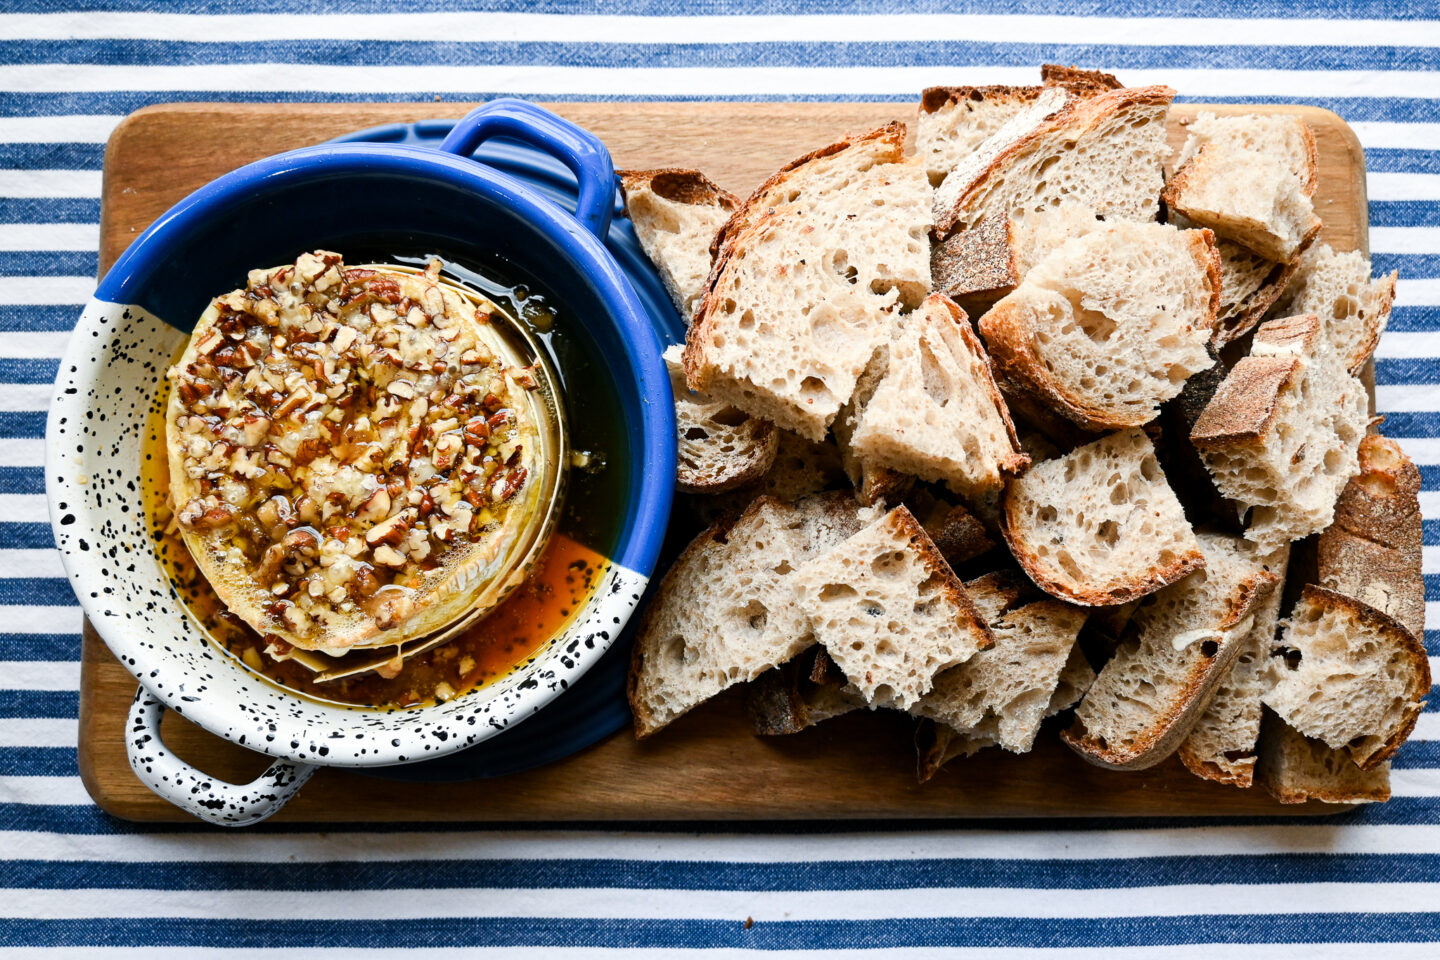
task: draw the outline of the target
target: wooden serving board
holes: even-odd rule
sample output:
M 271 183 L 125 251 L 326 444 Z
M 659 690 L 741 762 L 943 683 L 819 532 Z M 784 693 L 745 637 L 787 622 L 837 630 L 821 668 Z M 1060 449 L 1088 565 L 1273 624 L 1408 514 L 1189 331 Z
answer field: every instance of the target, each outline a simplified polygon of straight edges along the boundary
M 336 769 L 321 770 L 278 817 L 293 821 L 436 821 L 905 818 L 1024 816 L 1250 815 L 1336 812 L 1334 805 L 1281 806 L 1259 789 L 1239 790 L 1197 779 L 1174 759 L 1138 774 L 1101 771 L 1070 753 L 1047 727 L 1033 752 L 1020 758 L 994 749 L 952 764 L 927 785 L 917 785 L 907 717 L 852 713 L 792 737 L 758 738 L 751 734 L 734 691 L 688 715 L 648 742 L 638 744 L 628 730 L 558 764 L 498 779 L 426 786 L 387 781 Z M 176 104 L 144 108 L 115 130 L 106 151 L 101 219 L 100 269 L 103 273 L 134 237 L 179 199 L 215 177 L 262 157 L 377 124 L 462 116 L 471 106 L 459 103 L 410 104 Z M 549 105 L 606 140 L 618 167 L 700 167 L 723 186 L 742 196 L 788 160 L 844 135 L 914 114 L 912 105 L 899 103 L 594 103 Z M 83 645 L 79 737 L 79 769 L 90 794 L 106 812 L 132 820 L 182 821 L 188 816 L 150 792 L 130 771 L 124 746 L 125 718 L 137 685 L 86 623 Z M 1325 222 L 1324 239 L 1340 250 L 1368 249 L 1364 158 L 1356 137 L 1337 115 L 1320 109 L 1285 107 L 1303 116 L 1315 130 L 1321 166 L 1315 207 Z M 245 783 L 268 762 L 167 713 L 165 737 L 176 753 L 217 777 Z M 1193 116 L 1198 107 L 1182 106 L 1171 117 Z M 1172 125 L 1172 140 L 1178 149 L 1184 130 Z M 1217 112 L 1255 111 L 1221 106 Z

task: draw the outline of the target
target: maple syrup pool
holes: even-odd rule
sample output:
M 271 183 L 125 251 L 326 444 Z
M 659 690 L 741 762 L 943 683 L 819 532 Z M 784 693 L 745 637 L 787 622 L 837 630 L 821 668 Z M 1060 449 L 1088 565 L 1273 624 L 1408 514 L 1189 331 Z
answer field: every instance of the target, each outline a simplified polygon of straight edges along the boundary
M 435 255 L 445 263 L 444 278 L 487 297 L 523 325 L 547 353 L 561 381 L 574 459 L 556 529 L 528 579 L 490 613 L 453 640 L 409 659 L 392 679 L 373 672 L 321 682 L 303 664 L 266 657 L 261 636 L 227 611 L 195 563 L 177 529 L 168 500 L 168 461 L 165 444 L 165 411 L 169 390 L 161 389 L 151 405 L 142 451 L 141 495 L 153 546 L 176 594 L 213 642 L 251 671 L 284 688 L 316 700 L 350 706 L 408 708 L 459 696 L 506 676 L 530 661 L 582 611 L 605 574 L 621 531 L 629 454 L 615 385 L 583 329 L 583 319 L 574 317 L 532 284 L 505 281 L 495 269 L 469 267 L 444 254 L 397 255 L 393 252 L 345 249 L 346 262 L 396 263 L 422 268 Z M 360 655 L 373 655 L 381 651 L 371 648 Z

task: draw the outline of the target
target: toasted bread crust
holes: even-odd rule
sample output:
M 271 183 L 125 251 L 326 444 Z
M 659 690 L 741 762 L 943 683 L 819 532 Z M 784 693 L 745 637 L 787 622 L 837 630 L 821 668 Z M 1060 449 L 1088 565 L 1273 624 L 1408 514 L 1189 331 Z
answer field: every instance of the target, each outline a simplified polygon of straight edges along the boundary
M 1287 755 L 1300 744 L 1311 753 L 1329 751 L 1328 747 L 1308 741 L 1267 708 L 1263 714 L 1254 779 L 1281 804 L 1302 804 L 1310 800 L 1336 804 L 1384 802 L 1391 797 L 1388 770 L 1383 764 L 1372 771 L 1362 772 L 1357 768 L 1337 774 L 1319 773 L 1312 768 L 1304 770 L 1292 768 Z
M 1267 432 L 1278 412 L 1277 402 L 1280 393 L 1301 372 L 1301 361 L 1292 357 L 1252 357 L 1244 357 L 1232 368 L 1195 424 L 1190 435 L 1191 443 L 1200 448 L 1256 442 Z
M 1086 733 L 1083 722 L 1078 715 L 1069 727 L 1061 733 L 1062 740 L 1089 762 L 1104 768 L 1120 770 L 1139 770 L 1154 766 L 1179 748 L 1207 707 L 1217 688 L 1229 673 L 1244 644 L 1232 641 L 1222 645 L 1216 655 L 1196 662 L 1187 676 L 1180 696 L 1170 706 L 1169 711 L 1125 753 L 1112 748 L 1102 739 Z M 1226 613 L 1222 621 L 1222 629 L 1228 629 L 1243 620 L 1280 580 L 1275 574 L 1261 570 L 1248 576 L 1227 600 Z
M 939 216 L 933 230 L 936 237 L 944 237 L 954 228 L 965 205 L 991 178 L 1000 175 L 1010 162 L 1023 153 L 1037 140 L 1058 129 L 1075 126 L 1077 136 L 1107 117 L 1138 105 L 1169 106 L 1177 92 L 1169 86 L 1157 86 L 1115 89 L 1090 97 L 1075 97 L 1055 113 L 996 155 L 986 168 L 965 187 L 945 215 Z
M 1347 366 L 1352 376 L 1358 376 L 1360 372 L 1370 360 L 1377 347 L 1382 333 L 1382 329 L 1392 311 L 1398 275 L 1398 271 L 1393 271 L 1388 275 L 1374 282 L 1384 283 L 1384 291 L 1374 317 L 1365 327 L 1366 336 L 1357 346 L 1354 359 Z
M 1312 244 L 1317 235 L 1313 234 L 1300 245 L 1291 261 L 1277 263 L 1258 289 L 1245 300 L 1241 311 L 1224 320 L 1217 319 L 1215 334 L 1212 338 L 1212 346 L 1218 350 L 1249 332 L 1262 322 L 1266 314 L 1284 293 L 1299 267 L 1300 259 Z
M 627 194 L 640 187 L 646 187 L 663 199 L 687 205 L 719 206 L 732 212 L 739 206 L 739 198 L 720 187 L 698 170 L 683 168 L 656 168 L 644 170 L 621 170 L 615 171 L 621 180 L 622 192 Z
M 981 616 L 965 587 L 919 522 L 904 505 L 895 508 L 889 515 L 898 532 L 908 540 L 911 548 L 915 550 L 927 571 L 938 579 L 940 593 L 962 610 L 962 615 L 968 617 L 983 636 L 983 640 L 977 645 L 977 650 L 988 649 L 994 645 L 994 636 L 985 618 Z
M 1113 74 L 1091 69 L 1084 69 L 1074 65 L 1042 64 L 1041 69 L 1042 82 L 1045 87 L 1061 86 L 1078 96 L 1090 96 L 1114 90 L 1123 89 L 1124 85 Z
M 1000 297 L 1012 291 L 1020 280 L 1010 218 L 993 216 L 984 218 L 975 228 L 954 233 L 933 246 L 931 265 L 935 288 L 946 296 L 957 298 L 973 296 Z
M 992 365 L 985 364 L 985 385 L 990 398 L 1004 425 L 1012 452 L 998 460 L 1000 473 L 1018 477 L 1030 464 L 1030 457 L 1023 452 L 1016 429 L 1005 399 L 990 369 Z M 972 355 L 982 359 L 989 359 L 989 354 L 973 329 L 964 310 L 950 298 L 938 293 L 926 298 L 944 306 L 962 340 Z
M 1000 85 L 962 86 L 936 86 L 927 88 L 922 92 L 920 110 L 925 113 L 934 113 L 947 106 L 967 100 L 978 102 L 1014 101 L 1024 103 L 1032 103 L 1044 90 L 1038 86 L 1020 86 Z

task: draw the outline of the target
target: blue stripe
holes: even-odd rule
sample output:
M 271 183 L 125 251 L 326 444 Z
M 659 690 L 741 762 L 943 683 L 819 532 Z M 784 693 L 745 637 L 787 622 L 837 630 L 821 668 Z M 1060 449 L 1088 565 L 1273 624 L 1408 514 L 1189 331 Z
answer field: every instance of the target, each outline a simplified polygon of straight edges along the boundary
M 1420 412 L 1387 412 L 1383 432 L 1388 436 L 1395 438 L 1423 438 L 1440 436 L 1440 412 L 1432 411 Z
M 1432 201 L 1372 201 L 1369 205 L 1370 220 L 1373 227 L 1440 226 L 1440 202 Z
M 3 678 L 0 678 L 0 719 L 30 718 L 72 719 L 78 717 L 78 692 L 71 690 L 56 691 L 16 690 L 4 690 Z M 79 667 L 78 661 L 75 665 L 75 676 L 78 681 Z M 4 755 L 5 751 L 0 751 L 0 755 Z
M 0 770 L 11 776 L 72 776 L 78 773 L 76 748 L 64 747 L 13 747 L 0 749 Z
M 75 605 L 75 595 L 67 579 L 63 578 L 0 578 L 0 604 L 9 605 Z M 0 532 L 7 530 L 8 526 L 0 525 Z M 0 678 L 1 685 L 4 678 Z
M 77 633 L 21 634 L 0 633 L 0 660 L 36 662 L 68 660 L 78 658 L 80 650 L 81 636 Z M 73 593 L 66 603 L 75 603 Z
M 0 494 L 27 493 L 45 493 L 45 483 L 42 467 L 19 467 L 5 466 L 0 468 Z
M 1440 306 L 1400 306 L 1393 307 L 1387 328 L 1389 330 L 1408 332 L 1427 332 L 1440 330 Z
M 15 383 L 41 384 L 54 382 L 58 371 L 59 358 L 28 359 L 24 358 L 0 358 L 0 383 Z M 43 420 L 39 429 L 35 436 L 43 436 Z M 0 434 L 0 436 L 16 436 L 16 434 Z
M 0 276 L 75 276 L 96 277 L 98 270 L 98 254 L 94 251 L 59 251 L 24 250 L 0 252 Z
M 844 95 L 837 94 L 799 95 L 784 93 L 731 96 L 713 93 L 675 95 L 659 88 L 627 95 L 599 95 L 584 89 L 541 93 L 521 89 L 445 91 L 422 89 L 390 93 L 290 90 L 256 93 L 246 91 L 186 90 L 97 92 L 89 91 L 32 93 L 0 90 L 0 117 L 127 113 L 152 104 L 171 102 L 361 102 L 452 102 L 457 116 L 473 103 L 508 95 L 540 100 L 567 100 L 592 102 L 671 101 L 682 102 L 721 99 L 739 102 L 807 102 L 888 101 L 909 105 L 917 101 L 919 93 Z M 1440 98 L 1396 97 L 1236 96 L 1181 96 L 1175 102 L 1310 105 L 1332 110 L 1348 121 L 1440 122 Z
M 0 307 L 0 332 L 19 331 L 50 332 L 67 331 L 73 329 L 83 309 L 83 304 L 67 304 L 65 305 L 38 305 L 6 306 Z
M 1368 172 L 1407 172 L 1432 174 L 1440 173 L 1440 150 L 1430 149 L 1371 148 L 1365 150 L 1366 164 Z
M 1410 741 L 1402 745 L 1392 760 L 1392 767 L 1396 769 L 1429 769 L 1440 768 L 1440 741 Z
M 1433 15 L 1426 6 L 1406 0 L 1308 0 L 1304 6 L 1273 0 L 1173 0 L 1163 9 L 1166 17 L 1390 19 L 1427 19 Z M 390 0 L 172 0 L 164 5 L 166 12 L 197 14 L 272 13 L 393 13 L 397 7 Z M 616 0 L 605 5 L 606 14 L 654 16 L 764 14 L 775 13 L 775 5 L 761 0 Z M 407 12 L 501 11 L 558 14 L 594 14 L 594 0 L 407 0 L 403 8 Z M 1009 0 L 1004 9 L 1010 14 L 1127 17 L 1156 16 L 1154 6 L 1133 0 Z M 48 0 L 7 0 L 7 12 L 55 13 L 65 9 L 152 12 L 155 0 L 108 0 L 63 4 Z M 799 12 L 818 14 L 896 14 L 894 0 L 809 0 Z M 988 0 L 912 0 L 904 9 L 917 13 L 994 14 L 995 6 Z
M 1375 360 L 1375 381 L 1377 385 L 1420 384 L 1440 383 L 1440 338 L 1436 338 L 1437 358 L 1383 358 Z
M 98 170 L 102 167 L 105 145 L 96 143 L 59 142 L 55 143 L 0 143 L 0 169 L 83 169 Z M 37 45 L 37 49 L 44 49 L 44 45 Z
M 324 947 L 361 949 L 383 943 L 421 947 L 505 947 L 512 946 L 675 949 L 834 950 L 868 948 L 971 946 L 1048 948 L 1223 943 L 1345 943 L 1373 937 L 1386 942 L 1429 942 L 1440 939 L 1440 913 L 1326 914 L 1301 913 L 1086 919 L 956 918 L 751 922 L 741 920 L 618 920 L 542 918 L 431 918 L 411 920 L 376 920 L 358 917 L 339 920 L 94 919 L 79 923 L 73 920 L 10 920 L 0 931 L 0 946 L 176 946 L 242 948 Z M 389 865 L 352 865 L 351 871 L 385 873 Z
M 42 411 L 0 411 L 0 438 L 15 437 L 28 438 L 43 437 L 45 432 L 46 413 Z M 10 381 L 9 377 L 0 377 L 0 381 Z
M 1108 70 L 1172 68 L 1235 69 L 1255 66 L 1254 47 L 1226 45 L 1116 46 L 1112 44 L 1084 44 L 934 40 L 870 42 L 859 36 L 852 42 L 623 43 L 515 42 L 485 39 L 478 42 L 276 39 L 248 42 L 201 42 L 166 40 L 100 40 L 0 41 L 0 63 L 223 65 L 253 63 L 390 66 L 445 64 L 449 66 L 513 65 L 602 68 L 643 66 L 649 68 L 763 66 L 1029 66 L 1044 62 L 1099 64 Z M 1265 66 L 1272 69 L 1311 69 L 1321 60 L 1328 70 L 1412 70 L 1440 67 L 1440 48 L 1392 46 L 1274 46 L 1265 47 Z
M 282 871 L 270 863 L 176 861 L 132 863 L 57 861 L 18 861 L 6 864 L 8 886 L 50 890 L 85 885 L 100 889 L 133 888 L 207 890 L 265 889 L 274 891 L 432 889 L 438 886 L 504 889 L 566 889 L 608 887 L 643 890 L 823 891 L 853 889 L 902 890 L 916 887 L 1037 888 L 1079 890 L 1144 888 L 1162 885 L 1234 883 L 1241 884 L 1311 883 L 1381 875 L 1390 883 L 1432 882 L 1440 869 L 1440 857 L 1426 854 L 1258 854 L 1079 859 L 932 858 L 809 862 L 728 862 L 597 859 L 497 859 L 399 860 L 380 863 L 330 862 L 288 862 Z M 66 758 L 31 761 L 62 768 Z M 30 748 L 61 753 L 63 748 Z
M 3 537 L 4 547 L 10 549 L 53 549 L 55 545 L 52 529 L 48 523 L 8 523 L 0 524 L 0 537 Z
M 100 211 L 99 198 L 15 198 L 0 196 L 0 223 L 98 223 Z M 0 195 L 4 187 L 0 186 Z
M 1372 264 L 1375 274 L 1385 274 L 1398 269 L 1401 276 L 1411 278 L 1429 278 L 1440 277 L 1440 254 L 1406 254 L 1378 253 L 1372 255 Z

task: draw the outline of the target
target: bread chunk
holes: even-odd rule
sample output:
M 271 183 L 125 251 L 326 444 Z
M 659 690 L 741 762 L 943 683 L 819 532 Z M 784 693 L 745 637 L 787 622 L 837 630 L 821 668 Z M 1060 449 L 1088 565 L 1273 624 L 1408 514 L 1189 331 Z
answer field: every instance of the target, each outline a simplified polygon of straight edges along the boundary
M 1374 352 L 1390 316 L 1399 272 L 1372 279 L 1370 261 L 1358 250 L 1338 255 L 1328 244 L 1315 244 L 1301 257 L 1293 281 L 1275 306 L 1275 315 L 1313 314 L 1322 321 L 1325 339 L 1350 373 L 1357 375 Z
M 683 492 L 708 494 L 721 493 L 760 479 L 771 468 L 778 449 L 779 437 L 774 425 L 765 420 L 747 415 L 724 402 L 717 402 L 689 390 L 685 382 L 680 347 L 676 344 L 665 351 L 664 356 L 675 399 L 678 446 L 677 487 Z
M 894 313 L 918 307 L 930 287 L 928 230 L 930 189 L 919 161 L 903 159 L 905 126 L 893 124 L 814 152 L 783 168 L 738 209 L 717 238 L 718 251 L 697 316 L 687 338 L 685 364 L 690 387 L 820 442 L 877 348 L 888 340 Z
M 1387 760 L 1368 770 L 1359 769 L 1345 751 L 1332 749 L 1323 743 L 1300 734 L 1267 709 L 1262 720 L 1256 779 L 1281 804 L 1297 804 L 1312 800 L 1328 803 L 1363 803 L 1387 801 L 1390 797 L 1390 764 Z
M 1211 702 L 1178 749 L 1179 758 L 1189 770 L 1198 776 L 1246 788 L 1252 785 L 1261 723 L 1262 699 L 1272 679 L 1270 654 L 1275 641 L 1283 590 L 1277 587 L 1269 592 L 1255 607 L 1253 627 L 1245 638 L 1229 674 L 1219 685 Z M 1290 547 L 1285 546 L 1262 558 L 1262 568 L 1284 581 L 1288 564 Z
M 1281 640 L 1284 664 L 1276 669 L 1276 681 L 1263 700 L 1279 717 L 1302 734 L 1319 739 L 1332 749 L 1345 749 L 1360 768 L 1370 770 L 1393 755 L 1414 727 L 1431 684 L 1428 658 L 1421 643 L 1393 619 L 1361 602 L 1321 587 L 1308 585 L 1284 628 Z
M 746 708 L 757 736 L 793 735 L 823 721 L 866 707 L 865 700 L 848 683 L 823 646 L 817 644 L 787 663 L 766 672 L 748 685 L 746 692 Z
M 1227 152 L 1249 151 L 1256 161 L 1279 167 L 1290 175 L 1306 196 L 1313 196 L 1318 182 L 1318 157 L 1313 132 L 1307 124 L 1297 116 L 1278 114 L 1218 115 L 1212 112 L 1202 112 L 1186 126 L 1189 137 L 1176 159 L 1177 167 L 1185 164 L 1207 144 L 1214 144 Z
M 1103 229 L 1105 225 L 1091 208 L 1077 202 L 1065 202 L 1017 220 L 1008 216 L 988 217 L 974 228 L 953 233 L 932 248 L 932 273 L 937 290 L 957 300 L 975 301 L 977 297 L 993 300 L 1012 292 L 1033 266 L 1070 239 Z
M 627 688 L 638 737 L 647 737 L 701 703 L 737 683 L 749 681 L 814 644 L 802 616 L 794 609 L 793 569 L 859 530 L 869 517 L 847 492 L 813 497 L 791 506 L 768 498 L 757 500 L 737 521 L 713 525 L 690 544 L 664 578 L 641 623 L 634 648 Z
M 1425 592 L 1422 571 L 1422 526 L 1418 498 L 1421 482 L 1419 471 L 1396 442 L 1376 434 L 1362 438 L 1358 451 L 1359 473 L 1350 479 L 1336 504 L 1334 523 L 1319 535 L 1317 546 L 1318 573 L 1320 585 L 1359 600 L 1395 619 L 1418 639 L 1425 635 Z
M 1255 254 L 1231 240 L 1217 236 L 1216 247 L 1220 257 L 1221 289 L 1212 346 L 1217 350 L 1252 331 L 1286 290 L 1300 263 L 1299 258 L 1286 262 L 1275 262 Z
M 1215 365 L 1206 347 L 1213 329 L 1220 284 L 1219 263 L 1212 235 L 1205 231 L 1180 231 L 1168 225 L 1118 222 L 1065 242 L 1031 269 L 1020 286 L 980 319 L 980 329 L 998 370 L 1015 391 L 1028 393 L 1085 429 L 1093 431 L 1143 425 L 1158 416 L 1160 404 L 1178 394 L 1188 376 Z
M 989 623 L 996 643 L 936 677 L 933 689 L 910 708 L 910 713 L 952 728 L 967 755 L 994 744 L 1017 754 L 1031 750 L 1088 611 L 1059 601 L 1046 599 L 1003 612 Z
M 913 516 L 903 506 L 895 508 L 828 553 L 800 565 L 793 574 L 799 605 L 818 641 L 868 703 L 907 709 L 929 691 L 936 674 L 993 645 L 993 639 L 962 586 Z
M 1020 472 L 1029 462 L 1021 451 L 1009 413 L 990 372 L 987 355 L 959 307 L 942 295 L 930 295 L 919 310 L 898 321 L 877 383 L 858 413 L 848 446 L 861 461 L 947 485 L 962 496 L 977 498 L 1000 489 L 1005 475 Z
M 1176 92 L 1167 86 L 1116 89 L 1090 97 L 1074 97 L 1060 88 L 1046 88 L 1051 98 L 1041 95 L 957 166 L 935 192 L 935 228 L 937 237 L 976 226 L 989 215 L 1009 215 L 1019 219 L 1067 200 L 1081 202 L 1109 220 L 1151 221 L 1157 218 L 1165 162 L 1171 154 L 1166 135 L 1166 113 Z
M 1368 421 L 1368 400 L 1362 384 L 1347 373 L 1337 357 L 1319 341 L 1320 322 L 1312 315 L 1265 322 L 1256 332 L 1251 355 L 1236 363 L 1194 426 L 1190 437 L 1220 492 L 1251 509 L 1245 537 L 1271 547 L 1316 533 L 1330 524 L 1336 500 L 1348 479 L 1358 471 L 1357 450 Z
M 1122 643 L 1077 707 L 1073 725 L 1062 734 L 1063 739 L 1084 758 L 1097 765 L 1117 769 L 1143 769 L 1158 763 L 1177 748 L 1206 708 L 1217 686 L 1225 679 L 1252 630 L 1258 603 L 1280 583 L 1253 545 L 1226 535 L 1200 534 L 1199 541 L 1204 553 L 1205 567 L 1164 590 L 1138 609 L 1133 620 L 1136 636 Z
M 1322 226 L 1310 200 L 1291 172 L 1258 156 L 1255 151 L 1233 148 L 1221 140 L 1204 144 L 1168 181 L 1162 196 L 1170 209 L 1272 261 L 1291 261 L 1313 240 Z
M 1119 604 L 1149 594 L 1205 565 L 1204 555 L 1159 464 L 1152 443 L 1142 430 L 1135 429 L 1112 434 L 1080 447 L 1060 459 L 1042 462 L 1008 483 L 1002 500 L 1001 527 L 1013 554 L 1035 583 L 1051 595 L 1083 605 L 1096 606 Z
M 818 493 L 843 490 L 848 491 L 849 485 L 838 448 L 832 441 L 816 442 L 805 439 L 790 431 L 775 428 L 778 435 L 777 452 L 769 470 L 756 481 L 722 494 L 693 497 L 690 505 L 704 522 L 712 523 L 724 516 L 736 517 L 759 497 L 770 497 L 790 504 Z
M 655 266 L 666 289 L 684 320 L 689 323 L 698 305 L 711 264 L 711 247 L 720 229 L 738 206 L 739 199 L 716 185 L 698 170 L 668 168 L 664 169 L 618 171 L 627 215 L 644 252 Z
M 1042 84 L 1047 87 L 1063 86 L 1073 94 L 1081 96 L 1089 96 L 1123 88 L 1123 84 L 1112 74 L 1071 65 L 1043 64 L 1041 68 Z
M 1045 91 L 1041 86 L 975 86 L 931 87 L 923 91 L 916 122 L 916 153 L 924 159 L 928 178 L 932 186 L 939 186 L 954 168 L 1020 112 L 1034 105 Z M 1048 95 L 1047 99 L 1057 111 L 1065 100 L 1064 93 Z

